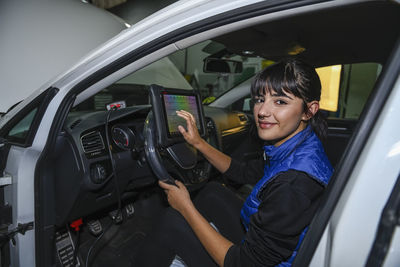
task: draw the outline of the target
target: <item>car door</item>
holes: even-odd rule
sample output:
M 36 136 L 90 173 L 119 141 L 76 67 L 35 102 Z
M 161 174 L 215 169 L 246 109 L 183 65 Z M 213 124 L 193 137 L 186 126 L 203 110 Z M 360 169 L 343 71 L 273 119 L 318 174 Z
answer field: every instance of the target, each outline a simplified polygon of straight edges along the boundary
M 388 213 L 395 205 L 396 193 L 398 189 L 396 185 L 400 171 L 399 133 L 400 73 L 400 47 L 398 41 L 387 65 L 367 102 L 366 107 L 360 117 L 360 121 L 338 166 L 326 193 L 320 209 L 310 226 L 310 228 L 293 266 L 378 266 L 398 266 L 400 261 L 397 227 L 390 221 L 397 220 L 397 215 L 391 213 L 388 220 Z
M 2 253 L 1 262 L 5 267 L 9 264 L 10 258 L 19 259 L 19 264 L 25 264 L 29 265 L 34 257 L 34 233 L 33 229 L 34 219 L 34 188 L 35 188 L 33 176 L 40 153 L 35 146 L 35 137 L 44 114 L 52 98 L 57 94 L 58 90 L 54 88 L 50 88 L 40 94 L 36 99 L 19 111 L 18 115 L 14 117 L 7 123 L 1 127 L 0 134 L 2 138 L 0 147 L 2 156 L 1 172 L 2 176 L 0 179 L 1 204 L 0 202 L 2 220 L 1 224 L 2 244 Z M 9 250 L 7 245 L 10 240 L 14 248 L 18 243 L 18 248 L 25 251 L 24 257 L 19 258 L 17 250 Z M 36 137 L 36 141 L 46 142 L 39 137 Z

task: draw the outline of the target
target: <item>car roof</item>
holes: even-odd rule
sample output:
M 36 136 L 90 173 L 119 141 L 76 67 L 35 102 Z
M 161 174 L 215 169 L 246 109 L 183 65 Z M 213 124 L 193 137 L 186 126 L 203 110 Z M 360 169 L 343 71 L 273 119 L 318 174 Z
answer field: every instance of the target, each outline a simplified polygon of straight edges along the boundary
M 389 55 L 394 44 L 399 36 L 400 28 L 400 5 L 395 2 L 377 2 L 357 3 L 320 10 L 315 10 L 279 18 L 271 21 L 223 35 L 214 39 L 214 41 L 224 44 L 228 51 L 240 55 L 248 55 L 249 53 L 273 60 L 296 55 L 313 64 L 317 67 L 337 64 L 363 62 L 375 62 L 384 63 Z

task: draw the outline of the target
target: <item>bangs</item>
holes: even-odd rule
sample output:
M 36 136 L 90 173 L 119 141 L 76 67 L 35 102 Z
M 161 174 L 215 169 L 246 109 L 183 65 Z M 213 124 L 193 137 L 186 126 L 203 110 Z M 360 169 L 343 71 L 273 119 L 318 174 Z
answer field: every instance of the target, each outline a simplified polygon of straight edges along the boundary
M 289 93 L 297 97 L 302 98 L 301 93 L 299 92 L 293 67 L 289 64 L 276 63 L 266 68 L 264 71 L 263 71 L 258 74 L 252 84 L 251 93 L 253 98 L 257 96 L 262 96 L 268 93 L 272 95 L 275 94 L 279 96 L 287 96 Z

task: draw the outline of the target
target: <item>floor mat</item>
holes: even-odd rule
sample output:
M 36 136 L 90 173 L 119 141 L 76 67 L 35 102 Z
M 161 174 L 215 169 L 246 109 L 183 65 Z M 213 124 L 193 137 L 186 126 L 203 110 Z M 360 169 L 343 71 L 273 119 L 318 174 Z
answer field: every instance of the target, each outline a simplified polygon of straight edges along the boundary
M 87 240 L 79 248 L 81 259 L 86 263 L 88 253 L 91 249 L 89 261 L 91 265 L 88 265 L 93 267 L 124 266 L 132 266 L 132 256 L 134 252 L 142 242 L 151 229 L 151 220 L 144 217 L 137 216 L 126 220 L 121 224 L 113 224 L 111 220 L 104 226 L 109 228 L 104 234 L 102 238 L 97 241 L 94 237 Z

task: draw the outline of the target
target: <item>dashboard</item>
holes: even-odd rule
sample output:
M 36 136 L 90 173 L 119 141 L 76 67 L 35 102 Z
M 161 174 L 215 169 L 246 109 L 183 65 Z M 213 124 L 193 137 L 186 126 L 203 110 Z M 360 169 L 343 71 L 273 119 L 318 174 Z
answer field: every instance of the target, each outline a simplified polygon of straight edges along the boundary
M 50 165 L 55 178 L 54 183 L 54 208 L 56 215 L 55 224 L 60 226 L 71 220 L 78 218 L 90 216 L 117 203 L 119 198 L 126 199 L 157 186 L 157 179 L 146 161 L 144 150 L 144 141 L 143 130 L 146 118 L 151 109 L 151 105 L 139 105 L 109 112 L 105 111 L 88 112 L 82 111 L 71 112 L 64 125 L 64 129 L 57 138 L 57 144 Z M 242 140 L 249 127 L 249 122 L 246 115 L 217 108 L 204 107 L 206 128 L 206 140 L 212 145 L 222 150 L 227 149 L 234 139 Z M 189 170 L 183 170 L 178 168 L 161 149 L 160 153 L 163 157 L 164 164 L 171 175 L 183 181 L 187 186 L 189 190 L 196 190 L 204 185 L 204 184 L 217 173 L 199 152 L 196 168 Z

